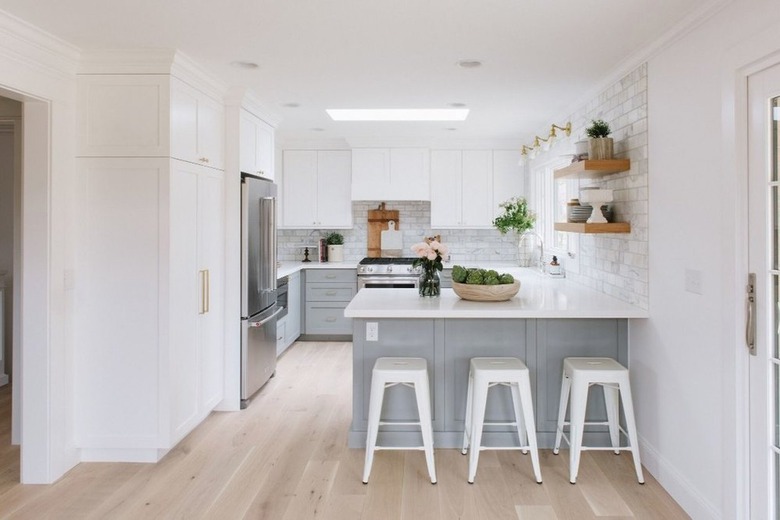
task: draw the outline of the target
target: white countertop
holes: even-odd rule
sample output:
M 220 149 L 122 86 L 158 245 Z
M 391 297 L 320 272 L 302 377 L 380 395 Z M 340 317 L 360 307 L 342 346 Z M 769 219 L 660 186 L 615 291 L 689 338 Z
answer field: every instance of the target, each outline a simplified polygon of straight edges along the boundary
M 526 272 L 515 277 L 521 282 L 519 293 L 509 301 L 499 302 L 477 302 L 462 300 L 450 289 L 443 289 L 439 298 L 422 298 L 414 289 L 361 289 L 346 308 L 344 315 L 351 318 L 582 318 L 648 318 L 648 311 L 568 280 L 544 277 L 539 274 Z
M 287 262 L 282 262 L 277 268 L 277 278 L 288 276 L 304 269 L 357 269 L 357 261 L 333 262 L 313 262 L 289 261 Z
M 281 262 L 277 269 L 277 277 L 280 278 L 305 269 L 356 269 L 358 265 L 359 260 L 347 261 L 341 262 L 315 262 L 287 261 Z M 477 265 L 482 268 L 487 269 L 494 269 L 500 272 L 509 272 L 514 275 L 522 271 L 523 268 L 518 267 L 516 264 L 495 262 L 491 263 L 479 262 L 463 262 L 461 265 L 468 267 Z M 444 263 L 444 270 L 452 269 L 452 265 L 458 265 L 457 262 Z

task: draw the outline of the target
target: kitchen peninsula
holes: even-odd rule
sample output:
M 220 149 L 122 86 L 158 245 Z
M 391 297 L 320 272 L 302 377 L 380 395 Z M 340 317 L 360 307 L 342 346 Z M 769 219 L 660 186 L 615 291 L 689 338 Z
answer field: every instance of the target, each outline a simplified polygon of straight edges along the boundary
M 647 318 L 647 311 L 568 280 L 545 277 L 535 271 L 523 269 L 515 275 L 522 285 L 517 296 L 506 302 L 478 302 L 462 300 L 450 289 L 443 289 L 439 298 L 420 298 L 416 291 L 407 289 L 362 289 L 344 310 L 353 323 L 353 419 L 349 437 L 350 447 L 364 447 L 372 367 L 377 358 L 385 356 L 413 356 L 427 359 L 430 380 L 435 443 L 438 448 L 461 447 L 469 361 L 476 356 L 513 356 L 524 360 L 530 371 L 539 447 L 552 447 L 557 416 L 563 358 L 570 356 L 610 356 L 627 366 L 629 320 Z M 386 392 L 382 420 L 395 421 L 414 421 L 417 415 L 413 390 L 400 386 Z M 490 390 L 485 421 L 504 421 L 513 416 L 508 388 L 496 386 Z M 411 426 L 385 426 L 379 437 L 379 444 L 420 445 L 419 433 Z M 509 445 L 516 443 L 516 434 L 508 427 L 485 427 L 483 443 Z M 588 421 L 606 420 L 602 392 L 592 391 L 589 397 Z M 586 435 L 586 442 L 608 444 L 608 434 L 597 431 Z M 369 324 L 378 328 L 375 335 L 368 335 Z

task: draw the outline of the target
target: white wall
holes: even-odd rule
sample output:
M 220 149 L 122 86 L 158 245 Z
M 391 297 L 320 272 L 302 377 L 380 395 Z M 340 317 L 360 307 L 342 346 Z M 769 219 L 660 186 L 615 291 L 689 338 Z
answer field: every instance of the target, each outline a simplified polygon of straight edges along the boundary
M 743 101 L 739 99 L 740 68 L 780 49 L 780 11 L 776 1 L 745 0 L 732 2 L 725 9 L 651 58 L 648 64 L 649 147 L 650 319 L 632 322 L 630 332 L 632 380 L 644 464 L 693 518 L 745 518 L 738 505 L 745 468 L 738 465 L 737 452 L 742 449 L 740 412 L 747 404 L 735 402 L 740 390 L 738 368 L 746 355 L 739 339 L 743 315 L 744 258 L 741 254 L 747 226 L 739 220 L 746 201 L 742 198 L 745 169 L 735 162 L 734 143 L 745 139 L 739 124 Z M 686 268 L 702 272 L 702 295 L 686 292 L 683 281 Z

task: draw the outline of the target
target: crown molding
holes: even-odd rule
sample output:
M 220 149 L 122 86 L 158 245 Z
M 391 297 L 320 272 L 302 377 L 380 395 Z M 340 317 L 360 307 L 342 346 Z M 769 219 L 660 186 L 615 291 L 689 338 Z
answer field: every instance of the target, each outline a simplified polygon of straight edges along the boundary
M 177 51 L 169 49 L 143 48 L 145 49 L 90 49 L 82 52 L 78 73 L 83 75 L 98 74 L 170 74 Z
M 80 56 L 79 48 L 5 11 L 0 10 L 0 55 L 20 63 L 59 80 L 72 80 L 77 69 Z
M 277 113 L 270 109 L 256 97 L 255 92 L 246 87 L 241 87 L 235 86 L 229 88 L 224 97 L 225 103 L 234 106 L 239 106 L 261 119 L 276 129 L 283 118 Z

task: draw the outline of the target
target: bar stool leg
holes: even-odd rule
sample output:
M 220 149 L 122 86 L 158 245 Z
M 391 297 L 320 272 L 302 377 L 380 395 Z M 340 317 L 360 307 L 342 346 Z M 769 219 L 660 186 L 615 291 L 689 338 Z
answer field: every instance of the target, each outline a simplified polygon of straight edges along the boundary
M 376 447 L 380 418 L 384 395 L 385 385 L 384 379 L 373 375 L 372 379 L 368 419 L 367 430 L 366 452 L 363 479 L 363 483 L 367 484 L 371 470 Z
M 571 385 L 571 380 L 564 371 L 562 378 L 561 393 L 560 397 L 558 421 L 557 420 L 556 436 L 553 452 L 556 456 L 559 452 L 562 436 L 569 397 Z
M 626 423 L 637 479 L 640 484 L 644 484 L 643 470 L 641 466 L 637 432 L 634 415 L 632 395 L 627 374 L 625 380 L 620 383 L 620 392 L 623 402 L 623 406 L 625 413 Z
M 466 406 L 464 427 L 463 444 L 461 452 L 464 456 L 468 452 L 471 431 L 472 413 L 473 391 L 473 375 L 469 369 L 469 374 L 467 390 Z
M 429 475 L 432 483 L 436 485 L 437 481 L 434 459 L 432 425 L 428 379 L 427 374 L 423 374 L 422 381 L 418 381 L 414 384 L 423 443 Z
M 588 392 L 588 383 L 575 380 L 571 382 L 570 437 L 570 483 L 576 483 L 583 439 Z
M 517 383 L 511 383 L 508 385 L 510 388 L 516 425 L 520 446 L 527 446 L 528 442 L 526 428 L 523 415 L 524 407 L 521 400 L 521 393 Z M 523 449 L 521 450 L 524 455 L 528 453 L 528 449 Z
M 536 432 L 531 395 L 530 379 L 525 379 L 525 381 L 512 386 L 513 392 L 519 393 L 518 397 L 522 404 L 522 408 L 523 424 L 525 429 L 527 440 L 531 455 L 533 469 L 536 481 L 540 484 L 542 483 L 536 436 Z M 519 386 L 521 383 L 524 387 L 521 392 Z M 520 416 L 518 416 L 518 424 L 520 421 Z
M 485 384 L 475 379 L 473 387 L 472 404 L 472 415 L 471 442 L 469 456 L 469 471 L 468 482 L 473 484 L 476 473 L 481 446 L 481 441 L 488 389 L 488 384 Z
M 602 384 L 609 426 L 610 438 L 612 447 L 615 448 L 614 453 L 617 455 L 621 454 L 619 449 L 620 443 L 619 416 L 619 390 L 617 386 L 612 384 Z

